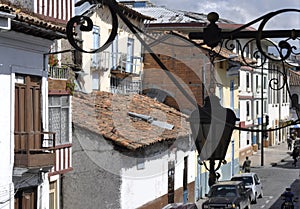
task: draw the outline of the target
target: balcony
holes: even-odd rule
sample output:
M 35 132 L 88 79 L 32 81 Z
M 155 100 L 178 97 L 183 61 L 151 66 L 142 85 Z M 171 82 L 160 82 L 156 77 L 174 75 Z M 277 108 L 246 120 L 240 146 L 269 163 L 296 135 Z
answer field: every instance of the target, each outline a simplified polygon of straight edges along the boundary
M 114 94 L 137 94 L 141 93 L 142 89 L 141 82 L 140 80 L 134 81 L 128 81 L 124 80 L 121 82 L 113 82 L 116 81 L 112 79 L 111 81 L 111 85 L 110 92 Z
M 49 67 L 48 73 L 49 77 L 53 79 L 66 80 L 70 77 L 69 76 L 70 69 L 66 67 L 64 68 L 54 66 L 50 66 L 52 67 Z
M 48 74 L 48 86 L 49 94 L 70 94 L 71 90 L 72 91 L 69 78 L 70 78 L 70 76 L 71 68 L 65 67 L 64 68 L 58 67 L 54 66 L 56 67 L 51 66 L 53 67 L 49 67 Z
M 15 167 L 28 168 L 34 168 L 53 167 L 55 164 L 56 155 L 55 152 L 55 133 L 51 132 L 38 132 L 34 133 L 22 132 L 15 132 L 14 135 L 15 148 L 14 149 L 15 154 L 14 165 Z
M 91 69 L 94 70 L 99 70 L 103 71 L 112 70 L 116 72 L 124 73 L 128 73 L 139 74 L 142 70 L 142 57 L 138 56 L 129 56 L 125 53 L 117 52 L 119 53 L 114 53 L 107 51 L 102 51 L 104 52 L 97 53 L 92 55 L 91 60 Z

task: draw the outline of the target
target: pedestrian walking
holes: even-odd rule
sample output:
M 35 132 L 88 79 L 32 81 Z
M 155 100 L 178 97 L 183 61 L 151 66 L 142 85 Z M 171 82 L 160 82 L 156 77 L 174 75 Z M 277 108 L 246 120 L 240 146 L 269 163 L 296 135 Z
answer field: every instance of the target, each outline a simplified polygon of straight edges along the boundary
M 242 169 L 243 169 L 245 173 L 249 173 L 250 171 L 251 161 L 247 155 L 246 158 L 246 159 L 243 164 Z
M 300 151 L 299 152 L 299 147 L 295 147 L 293 150 L 292 154 L 291 155 L 294 161 L 293 164 L 296 168 L 297 159 L 299 155 Z
M 288 150 L 292 150 L 292 139 L 289 137 L 287 138 Z

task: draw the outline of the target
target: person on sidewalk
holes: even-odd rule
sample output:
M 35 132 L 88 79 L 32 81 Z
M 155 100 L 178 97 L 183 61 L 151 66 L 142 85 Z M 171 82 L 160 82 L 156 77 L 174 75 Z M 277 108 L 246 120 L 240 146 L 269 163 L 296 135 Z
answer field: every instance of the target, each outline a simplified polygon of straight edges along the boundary
M 296 167 L 297 159 L 299 157 L 299 153 L 300 153 L 299 147 L 295 147 L 297 148 L 294 148 L 292 154 L 291 155 L 294 161 L 292 164 L 293 165 Z
M 251 160 L 250 160 L 248 156 L 246 156 L 246 159 L 243 164 L 242 169 L 243 169 L 245 173 L 250 173 Z
M 292 150 L 292 139 L 289 137 L 287 138 L 288 150 Z

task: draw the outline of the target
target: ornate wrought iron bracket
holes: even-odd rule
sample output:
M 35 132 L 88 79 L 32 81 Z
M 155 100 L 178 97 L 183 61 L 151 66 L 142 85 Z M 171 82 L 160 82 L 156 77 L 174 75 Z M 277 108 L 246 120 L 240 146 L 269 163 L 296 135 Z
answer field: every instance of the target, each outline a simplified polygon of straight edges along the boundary
M 289 40 L 294 40 L 298 39 L 300 42 L 300 30 L 295 29 L 287 30 L 264 30 L 265 25 L 269 20 L 278 15 L 284 13 L 293 12 L 300 13 L 300 9 L 283 9 L 273 12 L 271 12 L 256 19 L 232 31 L 222 31 L 216 23 L 219 19 L 219 15 L 214 12 L 208 14 L 207 18 L 210 23 L 202 32 L 193 32 L 189 33 L 189 38 L 193 40 L 194 39 L 199 39 L 203 40 L 203 44 L 213 48 L 219 45 L 223 46 L 222 45 L 224 41 L 232 40 L 245 39 L 252 39 L 256 41 L 256 45 L 258 48 L 258 52 L 268 59 L 275 61 L 284 61 L 289 58 L 291 54 L 299 55 L 300 51 L 296 53 L 297 46 L 290 46 Z M 268 38 L 284 38 L 286 39 L 279 42 L 278 46 L 273 44 L 274 47 L 276 47 L 279 54 L 279 59 L 274 58 L 274 57 L 269 55 L 262 47 L 261 41 Z M 261 22 L 257 31 L 246 30 L 247 28 L 256 23 Z M 242 48 L 240 43 L 239 45 L 243 51 L 246 49 L 246 45 Z M 233 49 L 232 45 L 228 48 L 226 43 L 225 45 L 226 48 Z M 243 56 L 243 53 L 240 54 Z
M 287 83 L 287 70 L 285 66 L 290 55 L 299 55 L 300 52 L 297 52 L 297 47 L 292 45 L 287 41 L 292 40 L 300 40 L 300 29 L 284 30 L 264 30 L 266 23 L 275 16 L 284 13 L 291 12 L 300 13 L 300 9 L 284 9 L 266 14 L 230 32 L 223 31 L 218 27 L 217 22 L 220 16 L 216 13 L 211 13 L 207 16 L 210 23 L 202 32 L 192 33 L 188 34 L 190 39 L 199 39 L 203 40 L 203 45 L 207 45 L 212 49 L 218 46 L 220 48 L 225 47 L 230 50 L 235 49 L 232 43 L 232 39 L 236 41 L 240 50 L 242 51 L 241 55 L 245 64 L 255 68 L 262 67 L 267 60 L 277 61 L 282 63 L 283 71 L 277 73 L 282 73 L 284 80 L 284 85 L 286 85 L 288 93 L 291 99 L 291 95 Z M 128 28 L 137 38 L 152 57 L 165 72 L 170 71 L 162 62 L 158 56 L 154 53 L 149 45 L 145 42 L 140 34 L 145 34 L 142 30 L 131 23 L 125 15 L 115 0 L 82 0 L 75 4 L 75 6 L 79 6 L 87 2 L 92 5 L 96 5 L 100 6 L 104 5 L 108 7 L 111 14 L 112 26 L 111 33 L 105 44 L 98 48 L 90 51 L 84 50 L 81 46 L 80 40 L 76 39 L 76 29 L 85 32 L 91 31 L 93 27 L 93 21 L 87 16 L 83 15 L 74 17 L 70 19 L 67 25 L 67 36 L 70 43 L 76 50 L 87 53 L 95 53 L 103 51 L 110 45 L 117 35 L 118 25 L 118 16 Z M 286 38 L 279 42 L 278 46 L 271 42 L 277 50 L 279 56 L 275 57 L 268 54 L 262 47 L 262 40 L 270 38 Z M 259 65 L 243 56 L 243 52 L 252 41 L 256 42 L 257 49 L 253 54 L 253 58 L 263 60 Z M 194 100 L 185 91 L 178 82 L 171 74 L 167 74 L 191 103 L 197 105 Z M 261 21 L 261 22 L 257 31 L 244 31 L 250 26 Z M 277 130 L 286 127 L 290 125 L 299 123 L 299 118 L 284 127 L 280 127 L 272 130 Z M 257 132 L 265 130 L 256 130 L 234 127 L 239 130 Z M 273 80 L 269 81 L 269 86 L 276 91 L 283 87 L 273 88 L 271 83 L 280 83 Z M 238 39 L 250 39 L 243 47 Z M 274 69 L 266 69 L 270 71 Z M 214 55 L 217 56 L 218 52 Z

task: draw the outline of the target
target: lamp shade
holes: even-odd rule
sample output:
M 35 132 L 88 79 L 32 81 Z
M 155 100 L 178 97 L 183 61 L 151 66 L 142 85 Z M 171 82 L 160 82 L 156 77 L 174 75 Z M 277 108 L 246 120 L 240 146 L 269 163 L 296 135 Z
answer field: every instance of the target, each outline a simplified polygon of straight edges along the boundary
M 203 107 L 198 106 L 196 110 L 193 111 L 189 119 L 190 125 L 192 132 L 193 139 L 195 140 L 196 147 L 202 161 L 203 160 L 224 160 L 231 138 L 235 123 L 235 122 L 239 120 L 231 109 L 222 107 L 220 104 L 219 98 L 213 95 L 212 95 L 205 98 Z

